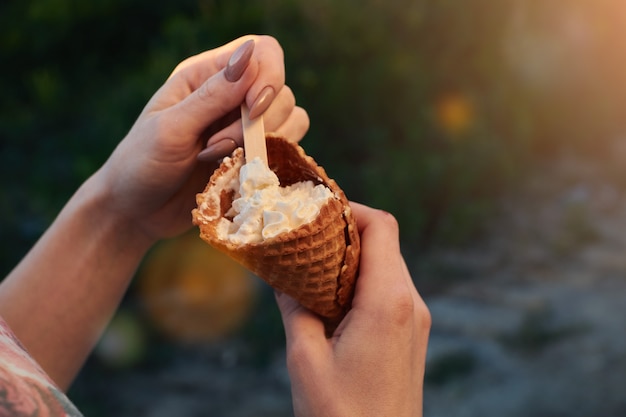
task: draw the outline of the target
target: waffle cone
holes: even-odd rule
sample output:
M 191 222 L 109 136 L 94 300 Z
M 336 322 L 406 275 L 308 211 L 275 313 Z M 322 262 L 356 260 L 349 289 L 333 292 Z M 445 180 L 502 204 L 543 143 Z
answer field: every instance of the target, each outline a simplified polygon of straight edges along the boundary
M 303 306 L 322 317 L 326 325 L 327 333 L 331 333 L 350 308 L 353 295 L 360 254 L 360 242 L 355 220 L 344 193 L 326 173 L 301 147 L 276 136 L 267 135 L 268 162 L 270 169 L 277 174 L 282 187 L 302 181 L 310 181 L 327 186 L 335 195 L 321 208 L 317 217 L 311 222 L 258 243 L 236 244 L 219 237 L 216 229 L 220 220 L 231 207 L 235 191 L 232 187 L 233 180 L 239 177 L 239 168 L 245 163 L 243 149 L 239 148 L 229 158 L 225 158 L 211 178 L 204 191 L 197 195 L 197 208 L 192 211 L 194 224 L 199 226 L 201 238 L 214 247 L 232 257 L 254 273 L 275 289 L 292 297 Z

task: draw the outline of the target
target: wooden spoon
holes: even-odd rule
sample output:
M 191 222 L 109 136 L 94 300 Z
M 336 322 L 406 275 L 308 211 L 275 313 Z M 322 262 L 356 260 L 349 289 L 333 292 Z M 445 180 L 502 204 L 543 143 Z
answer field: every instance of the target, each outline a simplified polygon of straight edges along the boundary
M 241 106 L 241 115 L 243 130 L 245 157 L 247 163 L 251 162 L 254 158 L 259 157 L 264 164 L 268 166 L 266 142 L 264 124 L 262 115 L 251 121 L 249 117 L 249 109 L 245 101 Z

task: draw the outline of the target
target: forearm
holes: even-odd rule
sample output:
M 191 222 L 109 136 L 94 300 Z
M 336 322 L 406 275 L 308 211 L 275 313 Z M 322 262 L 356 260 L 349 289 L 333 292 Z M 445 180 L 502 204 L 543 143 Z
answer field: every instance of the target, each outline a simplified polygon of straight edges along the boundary
M 32 355 L 61 388 L 66 390 L 92 349 L 119 303 L 141 259 L 152 242 L 139 233 L 135 233 L 132 226 L 106 210 L 106 193 L 99 187 L 98 179 L 95 175 L 81 187 L 68 203 L 48 230 L 22 261 L 0 285 L 0 313 Z

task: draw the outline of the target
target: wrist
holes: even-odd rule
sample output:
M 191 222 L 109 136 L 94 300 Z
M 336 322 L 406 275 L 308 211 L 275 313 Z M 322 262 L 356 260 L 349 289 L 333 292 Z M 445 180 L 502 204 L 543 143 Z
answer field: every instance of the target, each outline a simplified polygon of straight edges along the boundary
M 72 199 L 76 206 L 75 209 L 79 211 L 78 215 L 84 215 L 91 226 L 90 230 L 98 237 L 106 241 L 112 247 L 125 251 L 130 251 L 141 256 L 158 240 L 143 231 L 137 220 L 128 215 L 124 209 L 118 205 L 110 187 L 102 178 L 101 171 L 97 171 L 94 175 L 87 180 L 78 190 Z

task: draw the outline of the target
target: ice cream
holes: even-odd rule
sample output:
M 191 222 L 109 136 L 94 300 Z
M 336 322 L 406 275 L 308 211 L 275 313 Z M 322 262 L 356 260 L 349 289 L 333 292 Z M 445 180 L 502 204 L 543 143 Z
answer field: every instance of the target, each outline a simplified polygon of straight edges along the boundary
M 297 228 L 304 224 L 309 223 L 319 214 L 320 209 L 332 196 L 332 191 L 322 184 L 315 185 L 312 181 L 301 181 L 285 187 L 281 187 L 278 177 L 258 157 L 240 167 L 239 182 L 231 185 L 239 190 L 235 194 L 231 209 L 221 218 L 217 228 L 218 236 L 236 244 L 256 243 Z

